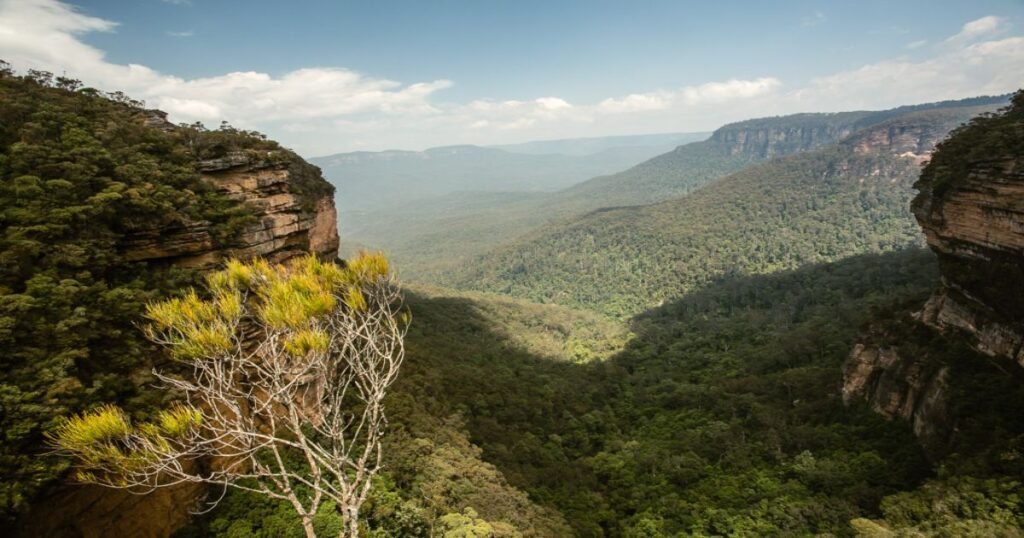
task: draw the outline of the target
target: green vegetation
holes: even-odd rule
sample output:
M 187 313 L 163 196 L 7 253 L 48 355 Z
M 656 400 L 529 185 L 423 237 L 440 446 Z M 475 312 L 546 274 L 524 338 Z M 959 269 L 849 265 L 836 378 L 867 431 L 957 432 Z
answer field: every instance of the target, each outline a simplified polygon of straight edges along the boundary
M 507 293 L 533 300 L 592 308 L 612 316 L 627 317 L 721 277 L 733 274 L 764 274 L 834 260 L 860 253 L 889 251 L 921 242 L 919 230 L 908 209 L 918 169 L 913 160 L 895 155 L 885 148 L 861 152 L 858 145 L 872 133 L 913 129 L 942 134 L 971 117 L 978 108 L 956 107 L 912 112 L 852 135 L 843 143 L 758 164 L 702 187 L 688 196 L 649 206 L 602 209 L 567 223 L 547 227 L 486 254 L 444 275 L 441 280 L 451 286 Z
M 949 139 L 940 145 L 941 150 L 923 171 L 917 188 L 928 189 L 940 196 L 957 182 L 966 180 L 971 169 L 977 168 L 980 163 L 991 161 L 995 155 L 1018 156 L 1024 153 L 1024 136 L 1020 133 L 1024 122 L 1024 91 L 1019 91 L 1013 98 L 1012 104 L 998 114 L 987 114 L 976 117 L 968 124 L 957 129 Z M 996 174 L 1004 174 L 1011 171 L 997 168 L 991 171 Z
M 598 209 L 656 203 L 684 196 L 707 184 L 767 159 L 823 148 L 851 135 L 884 124 L 895 133 L 924 124 L 947 130 L 981 112 L 995 109 L 1007 101 L 1006 95 L 902 107 L 886 111 L 825 114 L 801 114 L 744 121 L 720 127 L 708 140 L 686 144 L 615 174 L 596 177 L 554 193 L 514 191 L 512 184 L 504 188 L 513 192 L 461 192 L 422 198 L 410 203 L 395 203 L 381 210 L 363 208 L 342 219 L 342 233 L 357 242 L 386 250 L 403 270 L 406 281 L 461 286 L 466 282 L 452 274 L 466 275 L 463 268 L 486 262 L 490 250 L 502 251 L 539 234 L 572 226 L 581 216 Z M 485 285 L 478 282 L 473 287 L 501 291 L 504 287 Z M 540 294 L 523 294 L 533 298 Z M 339 183 L 346 179 L 339 174 Z
M 120 245 L 123 238 L 140 231 L 194 221 L 209 221 L 216 240 L 226 243 L 253 218 L 249 209 L 214 192 L 200 180 L 196 168 L 198 160 L 223 157 L 231 152 L 283 155 L 279 147 L 257 134 L 229 128 L 210 131 L 197 126 L 171 127 L 158 115 L 120 93 L 102 94 L 75 81 L 35 70 L 17 77 L 6 64 L 0 64 L 0 345 L 5 351 L 0 362 L 0 427 L 4 437 L 0 454 L 0 472 L 5 478 L 0 493 L 0 504 L 6 518 L 18 511 L 41 489 L 62 473 L 67 463 L 44 453 L 43 435 L 57 427 L 58 417 L 104 402 L 121 402 L 132 414 L 144 413 L 164 397 L 159 391 L 138 391 L 140 385 L 152 382 L 147 372 L 158 357 L 135 326 L 146 303 L 194 282 L 195 275 L 188 271 L 126 261 Z
M 134 425 L 122 410 L 109 405 L 65 419 L 52 436 L 55 446 L 75 458 L 79 481 L 142 492 L 192 482 L 256 493 L 268 499 L 286 501 L 301 520 L 306 538 L 316 538 L 315 518 L 328 502 L 342 517 L 345 538 L 357 538 L 361 509 L 379 467 L 386 412 L 382 402 L 402 363 L 408 313 L 402 310 L 401 292 L 383 255 L 365 253 L 345 263 L 325 262 L 312 253 L 275 266 L 260 258 L 246 262 L 229 259 L 224 270 L 206 275 L 205 301 L 192 289 L 186 295 L 147 305 L 145 334 L 153 341 L 165 346 L 184 374 L 153 371 L 160 382 L 184 401 L 158 413 L 153 421 Z
M 572 341 L 606 334 L 615 322 L 594 331 L 592 314 L 483 295 L 420 289 L 407 297 L 415 318 L 407 340 L 409 356 L 388 404 L 392 414 L 387 465 L 369 503 L 367 530 L 382 536 L 428 536 L 451 524 L 494 529 L 492 536 L 567 536 L 577 536 L 852 535 L 866 524 L 900 527 L 943 524 L 973 509 L 979 525 L 1005 525 L 1021 488 L 997 477 L 1013 475 L 1022 456 L 1014 438 L 1024 432 L 1022 399 L 1012 380 L 956 342 L 919 328 L 908 350 L 945 352 L 954 364 L 964 430 L 953 445 L 957 456 L 921 490 L 902 494 L 932 474 L 906 423 L 887 421 L 863 406 L 844 407 L 838 394 L 841 366 L 865 322 L 922 302 L 937 281 L 933 257 L 925 251 L 910 250 L 880 255 L 868 255 L 773 275 L 726 278 L 633 320 L 632 337 L 622 351 L 577 365 L 566 351 Z M 255 500 L 233 495 L 191 532 L 228 536 L 231 525 L 267 531 L 279 522 L 279 510 Z M 940 495 L 962 499 L 930 523 L 905 506 L 920 506 Z
M 885 517 L 881 520 L 856 519 L 851 522 L 861 538 L 888 538 L 930 536 L 976 538 L 1020 536 L 1024 525 L 1024 488 L 1018 479 L 1004 478 L 979 479 L 968 477 L 950 477 L 927 483 L 916 491 L 897 494 L 883 499 L 881 510 Z
M 552 508 L 539 506 L 521 490 L 509 484 L 506 474 L 485 461 L 481 449 L 470 441 L 466 421 L 486 420 L 494 431 L 502 431 L 503 415 L 485 417 L 469 406 L 482 402 L 518 418 L 516 424 L 525 424 L 538 411 L 558 404 L 544 399 L 548 387 L 533 381 L 555 375 L 560 388 L 570 379 L 582 346 L 597 361 L 608 357 L 626 340 L 626 327 L 586 312 L 479 294 L 450 293 L 443 290 L 414 288 L 405 298 L 414 318 L 406 342 L 408 357 L 387 402 L 390 424 L 385 443 L 385 465 L 365 509 L 367 536 L 436 536 L 431 529 L 468 524 L 469 510 L 475 511 L 474 526 L 491 526 L 498 536 L 515 536 L 514 528 L 528 536 L 568 536 L 571 532 L 563 517 Z M 211 515 L 181 533 L 185 536 L 236 536 L 230 528 L 241 527 L 258 536 L 278 536 L 281 514 L 291 510 L 256 496 L 232 493 Z M 302 532 L 298 520 L 290 519 L 288 533 Z M 561 414 L 552 414 L 545 423 L 554 424 Z M 535 402 L 522 409 L 518 403 Z
M 841 147 L 788 157 L 756 165 L 677 200 L 649 206 L 600 210 L 563 226 L 549 228 L 483 256 L 449 279 L 452 285 L 512 294 L 541 302 L 552 302 L 593 308 L 613 316 L 629 316 L 728 274 L 763 274 L 833 260 L 858 253 L 891 250 L 919 242 L 919 232 L 907 209 L 917 168 L 912 162 L 888 156 L 859 156 Z
M 467 212 L 447 223 L 477 222 L 478 243 L 537 225 L 540 214 L 552 225 L 471 264 L 449 252 L 468 272 L 430 266 L 453 281 L 589 310 L 467 291 L 412 286 L 405 297 L 413 317 L 402 374 L 389 391 L 385 463 L 361 512 L 362 535 L 379 537 L 488 536 L 1018 536 L 1024 521 L 1024 387 L 999 364 L 975 353 L 956 334 L 939 334 L 910 319 L 938 281 L 934 257 L 912 246 L 921 241 L 905 210 L 916 168 L 911 160 L 856 149 L 863 137 L 737 170 L 767 156 L 764 146 L 739 154 L 709 149 L 725 140 L 686 146 L 622 175 L 563 192 L 546 207 L 519 193 L 516 208 L 485 225 Z M 194 408 L 173 405 L 173 395 L 152 389 L 151 367 L 169 365 L 134 325 L 153 301 L 170 300 L 148 312 L 157 323 L 235 311 L 232 299 L 184 294 L 198 274 L 125 261 L 120 242 L 137 231 L 201 220 L 211 221 L 222 244 L 251 218 L 248 211 L 218 195 L 199 180 L 198 161 L 223 158 L 290 159 L 290 153 L 253 132 L 160 124 L 160 117 L 120 94 L 105 96 L 42 72 L 18 77 L 0 65 L 0 343 L 5 350 L 0 377 L 4 515 L 14 516 L 66 471 L 64 460 L 41 453 L 47 433 L 100 459 L 124 453 L 123 439 L 133 432 L 169 443 L 206 425 Z M 909 423 L 885 420 L 863 404 L 844 405 L 838 393 L 842 365 L 864 326 L 881 320 L 890 327 L 888 344 L 949 367 L 951 437 L 933 461 L 918 447 Z M 178 534 L 182 537 L 303 536 L 303 525 L 291 504 L 236 490 Z M 815 143 L 871 123 L 898 130 L 919 123 L 945 130 L 967 113 L 934 106 L 884 112 L 787 118 L 788 128 L 833 130 Z M 288 286 L 279 288 L 282 307 L 262 312 L 273 326 L 296 328 L 324 305 L 321 295 Z M 339 534 L 346 524 L 333 502 L 324 502 L 308 523 L 321 535 Z M 281 343 L 291 355 L 323 350 L 324 331 L 305 329 Z M 191 332 L 199 348 L 179 348 L 186 356 L 224 347 L 224 331 Z M 327 191 L 310 167 L 296 173 L 310 199 Z M 631 203 L 690 192 L 687 196 L 648 206 L 601 209 L 608 200 Z M 216 278 L 239 284 L 250 276 L 234 264 Z M 501 198 L 470 197 L 481 211 L 505 206 Z M 344 308 L 359 310 L 366 297 L 349 291 Z M 590 213 L 568 222 L 555 206 Z M 776 118 L 747 124 L 780 126 Z

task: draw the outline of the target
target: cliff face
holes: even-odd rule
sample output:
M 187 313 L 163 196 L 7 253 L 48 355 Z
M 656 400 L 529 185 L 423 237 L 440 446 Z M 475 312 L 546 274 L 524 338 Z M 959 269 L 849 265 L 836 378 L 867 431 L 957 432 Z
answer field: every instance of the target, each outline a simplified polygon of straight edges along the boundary
M 925 306 L 921 314 L 922 321 L 941 330 L 956 329 L 969 334 L 978 350 L 988 355 L 1010 358 L 1024 367 L 1024 300 L 1024 217 L 1024 160 L 1018 155 L 995 155 L 988 161 L 970 163 L 969 170 L 962 180 L 939 196 L 927 189 L 930 185 L 923 182 L 922 191 L 913 202 L 913 212 L 923 229 L 930 247 L 937 253 L 944 284 Z
M 866 399 L 874 411 L 888 418 L 909 421 L 915 435 L 928 453 L 937 456 L 943 453 L 949 431 L 950 420 L 947 398 L 950 374 L 949 366 L 926 354 L 918 354 L 903 347 L 901 339 L 906 333 L 887 325 L 892 319 L 871 327 L 855 346 L 844 368 L 842 395 L 845 403 Z
M 855 152 L 862 154 L 883 151 L 903 155 L 916 157 L 923 156 L 931 152 L 941 139 L 948 134 L 950 129 L 919 123 L 900 121 L 865 130 L 852 137 L 849 141 L 854 147 Z
M 712 135 L 712 139 L 725 146 L 730 155 L 745 155 L 760 159 L 765 159 L 809 150 L 836 142 L 849 135 L 854 131 L 851 125 L 832 124 L 825 122 L 816 122 L 803 125 L 784 125 L 766 126 L 752 125 L 745 122 L 724 127 L 718 130 Z
M 130 260 L 211 270 L 228 257 L 249 258 L 259 256 L 278 263 L 311 251 L 326 259 L 335 259 L 338 254 L 337 222 L 332 193 L 310 195 L 307 191 L 324 192 L 322 180 L 317 169 L 300 160 L 259 160 L 239 151 L 218 159 L 199 162 L 197 166 L 204 180 L 231 199 L 247 203 L 256 221 L 242 230 L 225 246 L 218 246 L 209 222 L 192 222 L 169 229 L 152 229 L 134 234 L 121 243 L 123 254 Z M 186 483 L 141 495 L 94 486 L 68 485 L 57 488 L 47 496 L 47 502 L 35 507 L 22 523 L 21 535 L 86 538 L 125 536 L 144 538 L 164 538 L 188 522 L 206 492 L 203 485 Z
M 713 133 L 711 139 L 724 146 L 729 154 L 764 159 L 810 150 L 839 142 L 852 145 L 858 153 L 884 152 L 917 158 L 920 163 L 952 129 L 981 113 L 992 112 L 1005 103 L 1005 98 L 986 98 L 975 101 L 939 103 L 879 112 L 849 112 L 829 114 L 799 114 L 778 118 L 768 118 L 744 121 L 724 126 Z
M 914 322 L 955 341 L 965 341 L 971 349 L 1001 362 L 1011 361 L 1024 366 L 1024 265 L 1024 94 L 1017 94 L 1011 107 L 998 115 L 972 122 L 941 144 L 915 186 L 920 191 L 912 203 L 912 211 L 924 233 L 929 247 L 937 254 L 942 285 L 913 317 Z M 940 353 L 908 352 L 894 336 L 899 333 L 883 326 L 868 330 L 853 351 L 844 371 L 844 400 L 866 399 L 878 413 L 909 420 L 926 446 L 938 447 L 954 428 L 957 417 L 949 415 L 949 385 L 958 381 L 950 377 L 948 364 L 934 358 Z M 871 138 L 875 143 L 892 146 L 896 152 L 921 146 L 922 133 L 901 130 Z
M 296 178 L 317 181 L 318 177 L 304 178 L 306 164 L 289 161 L 259 160 L 238 151 L 219 159 L 202 161 L 197 164 L 202 178 L 216 189 L 233 200 L 246 203 L 254 211 L 257 222 L 241 231 L 226 248 L 217 245 L 209 223 L 200 221 L 185 224 L 173 229 L 153 229 L 134 234 L 123 242 L 122 247 L 127 258 L 132 261 L 164 262 L 184 267 L 206 269 L 214 267 L 223 259 L 229 257 L 250 258 L 260 256 L 277 263 L 309 251 L 331 259 L 337 257 L 338 241 L 336 214 L 333 197 L 329 195 L 313 198 L 301 194 L 296 187 Z

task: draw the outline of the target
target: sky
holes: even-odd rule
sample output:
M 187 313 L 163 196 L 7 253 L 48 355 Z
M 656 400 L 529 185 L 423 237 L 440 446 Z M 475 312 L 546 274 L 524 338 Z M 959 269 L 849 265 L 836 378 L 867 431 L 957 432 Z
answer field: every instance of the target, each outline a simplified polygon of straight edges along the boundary
M 0 0 L 0 56 L 18 70 L 41 69 L 70 76 L 103 90 L 120 90 L 170 114 L 170 120 L 256 129 L 309 157 L 356 150 L 418 149 L 453 144 L 500 144 L 542 139 L 712 130 L 730 121 L 792 113 L 871 109 L 1013 91 L 1024 86 L 1024 0 L 692 1 L 516 0 L 355 1 L 99 0 Z

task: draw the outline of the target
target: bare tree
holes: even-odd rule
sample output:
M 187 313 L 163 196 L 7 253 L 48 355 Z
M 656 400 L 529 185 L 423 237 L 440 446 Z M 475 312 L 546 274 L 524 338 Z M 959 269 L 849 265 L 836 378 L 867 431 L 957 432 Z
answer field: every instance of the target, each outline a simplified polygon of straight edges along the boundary
M 357 537 L 359 530 L 359 511 L 370 490 L 372 477 L 381 468 L 381 440 L 386 423 L 383 401 L 402 364 L 407 317 L 402 309 L 399 289 L 382 255 L 362 254 L 343 268 L 308 256 L 286 267 L 231 261 L 225 270 L 208 277 L 209 300 L 194 294 L 148 306 L 148 337 L 169 348 L 174 359 L 185 366 L 183 376 L 157 372 L 159 379 L 183 396 L 183 402 L 141 425 L 132 425 L 123 411 L 109 406 L 66 420 L 53 439 L 58 447 L 80 459 L 80 480 L 142 492 L 183 482 L 199 482 L 233 487 L 289 502 L 301 519 L 307 537 L 316 536 L 312 518 L 326 501 L 334 501 L 346 523 L 342 536 Z

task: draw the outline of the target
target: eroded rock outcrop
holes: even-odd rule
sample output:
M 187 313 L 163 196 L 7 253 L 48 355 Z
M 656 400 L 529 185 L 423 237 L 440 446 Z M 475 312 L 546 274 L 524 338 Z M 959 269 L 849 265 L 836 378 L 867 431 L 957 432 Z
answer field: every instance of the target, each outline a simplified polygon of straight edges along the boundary
M 976 120 L 940 145 L 915 186 L 919 192 L 912 203 L 912 210 L 938 260 L 942 285 L 913 316 L 912 322 L 941 336 L 931 346 L 918 346 L 908 352 L 898 339 L 909 332 L 891 327 L 910 320 L 876 324 L 861 337 L 845 367 L 843 393 L 846 402 L 865 398 L 878 413 L 910 421 L 920 439 L 934 450 L 955 427 L 957 417 L 949 415 L 949 385 L 956 382 L 949 373 L 950 357 L 936 348 L 964 341 L 966 351 L 951 360 L 985 360 L 984 355 L 999 363 L 1011 361 L 1024 366 L 1024 218 L 1024 93 L 1017 93 L 1010 107 L 997 115 Z M 864 142 L 893 146 L 894 151 L 920 149 L 923 133 L 904 129 L 870 138 Z
M 712 139 L 724 145 L 731 155 L 746 155 L 760 159 L 766 159 L 806 151 L 834 143 L 851 134 L 855 129 L 853 123 L 835 120 L 842 115 L 820 114 L 800 114 L 780 119 L 768 124 L 760 119 L 729 125 L 719 129 L 712 135 Z
M 256 220 L 223 245 L 216 241 L 210 224 L 202 221 L 186 223 L 171 229 L 154 229 L 136 233 L 123 242 L 122 247 L 127 258 L 133 261 L 167 262 L 178 266 L 205 269 L 214 267 L 223 259 L 229 257 L 249 258 L 259 256 L 278 263 L 311 250 L 330 260 L 337 256 L 338 242 L 336 215 L 332 195 L 310 196 L 298 187 L 300 182 L 324 181 L 314 167 L 303 162 L 290 159 L 275 159 L 273 154 L 262 160 L 243 152 L 232 152 L 221 158 L 199 162 L 197 166 L 202 178 L 223 194 L 250 207 Z
M 231 152 L 221 158 L 197 162 L 197 168 L 203 179 L 230 199 L 246 204 L 254 221 L 227 238 L 218 238 L 210 223 L 202 221 L 184 223 L 168 228 L 156 228 L 135 233 L 121 242 L 121 250 L 128 260 L 208 270 L 216 268 L 221 261 L 229 257 L 251 258 L 259 256 L 278 263 L 311 251 L 326 259 L 336 259 L 338 252 L 337 223 L 332 191 L 316 168 L 290 153 L 271 153 L 255 157 L 252 152 Z M 101 487 L 69 484 L 58 487 L 48 495 L 48 502 L 35 506 L 22 522 L 16 534 L 26 536 L 93 538 L 113 537 L 162 538 L 186 524 L 202 503 L 207 490 L 202 484 L 185 483 L 141 495 Z M 157 124 L 164 117 L 158 115 L 152 121 Z
M 866 398 L 874 411 L 888 418 L 907 420 L 911 425 L 914 433 L 928 453 L 937 455 L 942 453 L 950 424 L 947 396 L 949 389 L 949 369 L 947 365 L 926 354 L 918 354 L 902 348 L 899 341 L 900 331 L 889 331 L 883 322 L 870 329 L 855 346 L 844 368 L 843 400 L 848 404 Z
M 912 210 L 923 229 L 930 247 L 937 253 L 943 278 L 943 286 L 927 303 L 920 316 L 922 321 L 941 330 L 957 329 L 970 335 L 979 351 L 989 355 L 1010 358 L 1024 367 L 1024 303 L 1021 299 L 1024 295 L 1024 156 L 1018 155 L 994 155 L 987 161 L 970 163 L 962 179 L 939 193 L 934 192 L 932 182 L 926 178 L 921 182 L 922 191 L 914 201 Z

